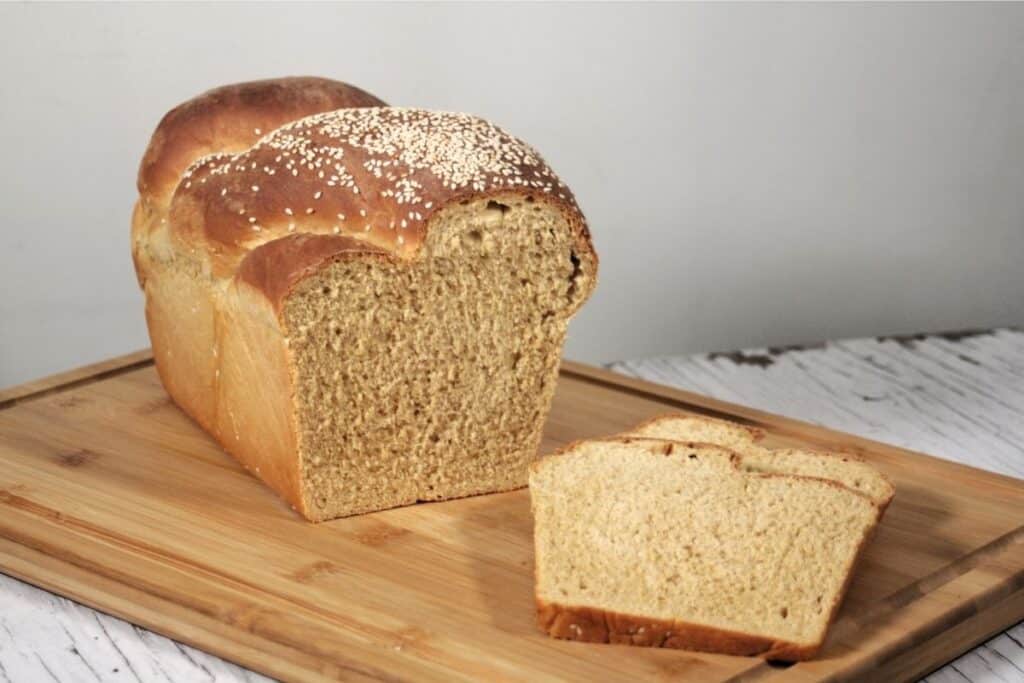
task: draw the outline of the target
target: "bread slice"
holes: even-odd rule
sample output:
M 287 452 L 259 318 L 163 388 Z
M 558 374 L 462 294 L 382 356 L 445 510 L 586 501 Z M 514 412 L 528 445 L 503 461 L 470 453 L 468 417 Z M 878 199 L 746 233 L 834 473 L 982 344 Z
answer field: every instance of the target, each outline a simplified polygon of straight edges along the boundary
M 758 443 L 765 435 L 762 430 L 723 420 L 695 415 L 675 414 L 655 418 L 630 431 L 628 435 L 684 441 L 700 441 L 730 448 L 740 455 L 739 466 L 747 471 L 769 473 L 793 474 L 833 480 L 870 497 L 884 511 L 894 496 L 896 490 L 886 477 L 868 464 L 851 455 L 796 449 L 768 449 Z
M 878 508 L 871 499 L 834 482 L 815 478 L 742 471 L 738 456 L 718 446 L 646 439 L 609 439 L 577 443 L 531 466 L 530 487 L 535 524 L 537 609 L 540 628 L 556 638 L 691 649 L 785 660 L 807 659 L 817 652 L 840 603 L 859 552 L 878 521 Z

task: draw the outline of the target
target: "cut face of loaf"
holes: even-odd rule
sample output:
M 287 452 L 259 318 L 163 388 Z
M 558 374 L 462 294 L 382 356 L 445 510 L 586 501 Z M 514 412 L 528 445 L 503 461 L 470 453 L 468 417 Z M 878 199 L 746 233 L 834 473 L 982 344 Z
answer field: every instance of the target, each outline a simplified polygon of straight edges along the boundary
M 878 520 L 878 509 L 867 497 L 831 482 L 811 478 L 745 472 L 736 467 L 734 454 L 715 446 L 637 439 L 580 442 L 532 466 L 530 488 L 535 523 L 537 603 L 540 627 L 552 636 L 585 641 L 686 648 L 791 660 L 808 658 L 817 651 L 844 593 L 857 556 Z
M 795 449 L 768 449 L 758 443 L 764 436 L 761 430 L 731 422 L 702 416 L 680 414 L 659 417 L 645 423 L 630 431 L 628 435 L 683 441 L 698 441 L 727 447 L 742 455 L 738 463 L 742 469 L 754 472 L 793 474 L 833 480 L 870 497 L 884 510 L 895 494 L 895 489 L 885 476 L 869 465 L 850 455 Z
M 282 330 L 292 362 L 304 510 L 313 518 L 325 518 L 412 503 L 522 487 L 537 452 L 543 424 L 554 391 L 569 311 L 578 295 L 571 237 L 557 210 L 509 196 L 501 202 L 482 200 L 452 207 L 438 216 L 419 259 L 410 263 L 370 258 L 333 263 L 297 286 L 282 307 Z

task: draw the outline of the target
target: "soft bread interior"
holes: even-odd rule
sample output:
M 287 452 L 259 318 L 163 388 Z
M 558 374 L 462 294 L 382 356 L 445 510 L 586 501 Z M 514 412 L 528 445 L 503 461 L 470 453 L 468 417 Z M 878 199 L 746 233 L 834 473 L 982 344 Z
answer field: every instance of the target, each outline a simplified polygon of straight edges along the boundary
M 746 473 L 727 465 L 729 453 L 713 446 L 677 444 L 670 454 L 662 444 L 610 440 L 580 443 L 533 466 L 530 484 L 535 523 L 538 599 L 546 603 L 586 608 L 650 619 L 692 624 L 808 645 L 820 643 L 860 547 L 877 520 L 877 508 L 868 498 L 830 482 L 807 478 Z
M 522 487 L 526 483 L 527 467 L 535 457 L 553 391 L 569 315 L 586 295 L 588 272 L 580 263 L 573 234 L 556 206 L 522 197 L 507 196 L 453 205 L 433 218 L 422 250 L 411 260 L 336 262 L 303 280 L 288 298 L 281 312 L 293 371 L 302 488 L 308 515 L 318 520 L 409 503 Z

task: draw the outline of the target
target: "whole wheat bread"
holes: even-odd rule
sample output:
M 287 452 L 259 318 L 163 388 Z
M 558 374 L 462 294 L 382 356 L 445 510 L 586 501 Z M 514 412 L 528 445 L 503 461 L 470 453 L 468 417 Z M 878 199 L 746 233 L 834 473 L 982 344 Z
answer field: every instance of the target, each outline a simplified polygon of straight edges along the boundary
M 719 446 L 638 438 L 613 438 L 577 443 L 531 466 L 530 487 L 535 524 L 537 609 L 540 627 L 552 636 L 577 640 L 693 649 L 787 660 L 807 659 L 817 652 L 845 591 L 859 553 L 879 520 L 879 507 L 868 496 L 821 478 L 746 471 L 740 468 L 740 455 Z
M 324 79 L 290 78 L 239 84 L 210 91 L 172 110 L 158 126 L 141 165 L 131 241 L 157 370 L 171 398 L 243 464 L 308 519 L 316 521 L 414 503 L 517 488 L 525 485 L 553 394 L 567 325 L 595 286 L 597 263 L 583 215 L 569 191 L 533 148 L 487 121 L 469 115 L 389 107 L 361 89 Z

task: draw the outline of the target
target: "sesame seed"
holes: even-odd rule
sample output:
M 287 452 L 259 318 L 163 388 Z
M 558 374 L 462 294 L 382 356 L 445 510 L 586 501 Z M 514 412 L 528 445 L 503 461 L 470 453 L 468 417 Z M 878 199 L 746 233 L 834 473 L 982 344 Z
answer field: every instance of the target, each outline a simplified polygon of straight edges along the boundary
M 250 216 L 249 219 L 248 219 L 250 223 L 256 223 L 257 219 L 253 216 Z
M 341 230 L 340 226 L 336 225 L 333 228 L 333 230 L 334 234 L 338 234 L 342 231 Z
M 364 195 L 353 174 L 357 170 L 374 178 L 375 185 L 369 195 L 384 214 L 398 215 L 378 226 L 409 228 L 411 221 L 422 221 L 426 213 L 434 208 L 436 196 L 427 201 L 425 187 L 441 187 L 451 193 L 485 192 L 506 188 L 522 192 L 548 193 L 575 207 L 573 196 L 533 149 L 488 122 L 469 115 L 400 108 L 339 109 L 292 121 L 264 135 L 259 127 L 252 130 L 263 137 L 248 150 L 236 154 L 214 153 L 197 160 L 182 175 L 182 187 L 186 189 L 205 183 L 212 184 L 223 198 L 248 181 L 253 193 L 261 190 L 253 181 L 280 171 L 291 174 L 297 187 L 320 200 L 328 187 L 346 187 L 355 195 Z M 337 213 L 338 230 L 346 223 L 345 213 Z M 228 205 L 242 216 L 247 212 L 232 202 Z M 280 209 L 289 217 L 296 214 L 290 207 Z M 358 209 L 360 217 L 367 218 L 368 209 Z M 367 232 L 374 227 L 365 221 L 362 230 Z M 239 180 L 221 177 L 241 173 Z M 316 210 L 311 207 L 303 209 L 308 216 Z M 287 230 L 294 231 L 297 226 L 289 221 Z M 259 227 L 254 218 L 248 224 Z

